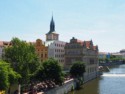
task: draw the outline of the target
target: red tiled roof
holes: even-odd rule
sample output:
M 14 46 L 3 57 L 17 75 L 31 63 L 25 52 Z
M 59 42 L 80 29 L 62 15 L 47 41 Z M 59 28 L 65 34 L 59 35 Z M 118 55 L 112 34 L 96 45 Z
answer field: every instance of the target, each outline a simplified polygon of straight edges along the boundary
M 83 45 L 84 43 L 84 41 L 80 40 L 77 39 L 77 42 L 81 44 L 79 45 Z
M 7 41 L 0 41 L 0 46 L 10 45 L 11 43 Z
M 11 42 L 3 41 L 4 46 L 5 45 L 9 45 L 10 43 Z
M 84 42 L 82 40 L 78 40 L 77 38 L 77 42 Z

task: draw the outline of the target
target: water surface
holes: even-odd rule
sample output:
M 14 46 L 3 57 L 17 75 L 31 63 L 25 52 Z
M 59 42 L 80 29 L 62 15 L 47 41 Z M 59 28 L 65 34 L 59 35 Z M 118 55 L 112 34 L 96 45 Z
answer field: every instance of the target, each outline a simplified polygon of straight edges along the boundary
M 68 93 L 69 94 L 125 94 L 125 65 L 119 65 L 121 66 L 116 66 L 110 67 L 110 72 L 104 72 L 104 74 L 100 77 L 91 81 L 87 83 L 83 86 L 82 85 L 82 89 Z

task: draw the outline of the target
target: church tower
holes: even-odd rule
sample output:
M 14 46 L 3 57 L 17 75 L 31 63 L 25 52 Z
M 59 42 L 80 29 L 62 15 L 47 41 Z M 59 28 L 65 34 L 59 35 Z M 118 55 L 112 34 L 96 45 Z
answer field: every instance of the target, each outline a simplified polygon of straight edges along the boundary
M 50 23 L 50 29 L 48 33 L 46 35 L 46 41 L 57 40 L 58 40 L 59 33 L 58 35 L 55 31 L 55 23 L 53 19 L 53 15 Z

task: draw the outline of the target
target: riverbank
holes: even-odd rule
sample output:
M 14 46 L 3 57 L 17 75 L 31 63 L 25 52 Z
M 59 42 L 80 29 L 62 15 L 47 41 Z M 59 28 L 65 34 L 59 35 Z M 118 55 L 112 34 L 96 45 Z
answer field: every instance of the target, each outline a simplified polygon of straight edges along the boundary
M 123 76 L 123 74 L 125 75 L 125 65 L 117 65 L 119 66 L 114 66 L 110 67 L 110 71 L 106 72 L 103 73 L 105 74 L 101 76 L 96 79 L 94 79 L 84 84 L 80 90 L 76 90 L 68 93 L 69 94 L 125 94 L 125 91 L 123 87 L 125 87 L 125 80 L 124 82 L 125 76 Z
M 44 91 L 44 93 L 41 89 L 41 92 L 36 93 L 38 94 L 63 94 L 67 93 L 73 89 L 75 86 L 76 88 L 76 84 L 74 80 L 75 79 L 68 79 L 70 80 L 66 80 L 63 85 L 54 87 L 54 88 Z M 29 92 L 25 93 L 22 94 L 29 94 Z
M 71 91 L 75 89 L 76 87 L 77 82 L 73 79 L 69 79 L 71 80 L 66 81 L 62 86 L 56 87 L 52 89 L 45 92 L 45 94 L 66 94 Z M 85 84 L 93 80 L 94 79 L 98 78 L 99 76 L 98 74 L 97 76 L 93 76 L 93 78 L 89 77 L 92 78 L 85 81 L 84 82 L 83 84 Z

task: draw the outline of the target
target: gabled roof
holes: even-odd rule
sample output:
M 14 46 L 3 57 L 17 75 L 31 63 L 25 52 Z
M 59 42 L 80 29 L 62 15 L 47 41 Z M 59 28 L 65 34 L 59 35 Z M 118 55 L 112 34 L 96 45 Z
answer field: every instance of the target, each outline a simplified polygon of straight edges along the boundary
M 82 47 L 84 43 L 84 41 L 80 40 L 78 40 L 77 38 L 77 43 L 79 43 Z
M 88 41 L 85 41 L 79 40 L 73 37 L 70 41 L 70 43 L 69 43 L 65 43 L 68 45 L 70 45 L 71 42 L 72 43 L 79 43 L 81 46 L 87 48 L 85 49 L 97 50 L 98 52 L 98 46 L 94 46 L 93 43 L 93 41 L 92 40 Z

